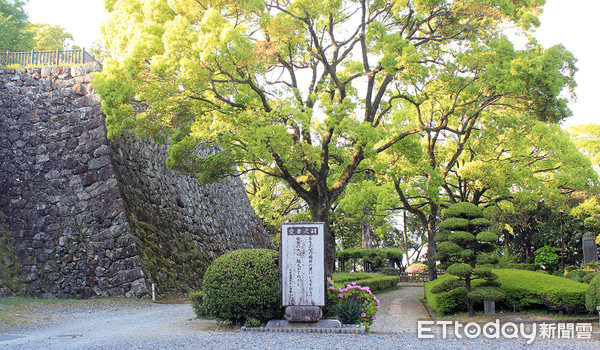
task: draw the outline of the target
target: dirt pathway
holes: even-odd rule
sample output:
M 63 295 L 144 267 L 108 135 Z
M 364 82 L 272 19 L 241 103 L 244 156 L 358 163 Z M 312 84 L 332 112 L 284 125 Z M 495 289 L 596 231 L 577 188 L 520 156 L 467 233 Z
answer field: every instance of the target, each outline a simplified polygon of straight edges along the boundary
M 377 295 L 380 302 L 380 307 L 377 314 L 377 318 L 371 328 L 373 333 L 398 333 L 409 332 L 416 333 L 417 329 L 417 322 L 420 320 L 430 320 L 427 313 L 419 299 L 423 298 L 424 291 L 422 286 L 406 286 L 395 290 Z

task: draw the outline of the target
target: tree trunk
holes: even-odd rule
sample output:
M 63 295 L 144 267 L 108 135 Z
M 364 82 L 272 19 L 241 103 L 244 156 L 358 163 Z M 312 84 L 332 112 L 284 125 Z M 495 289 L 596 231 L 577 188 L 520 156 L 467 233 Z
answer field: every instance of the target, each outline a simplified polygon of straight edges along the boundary
M 309 204 L 311 213 L 311 217 L 314 222 L 325 222 L 325 231 L 324 235 L 325 243 L 325 275 L 330 278 L 333 275 L 335 263 L 335 256 L 336 252 L 335 247 L 335 240 L 333 235 L 329 228 L 328 216 L 330 208 L 329 202 L 325 201 L 320 201 L 313 204 Z
M 471 279 L 470 277 L 466 277 L 465 279 L 465 283 L 467 296 L 467 305 L 469 316 L 470 317 L 474 316 L 474 310 L 473 301 L 469 296 L 469 294 L 471 290 Z
M 362 223 L 362 248 L 365 249 L 371 249 L 372 245 L 372 240 L 370 226 L 369 222 L 365 221 L 363 222 Z
M 410 262 L 408 254 L 409 246 L 407 231 L 407 221 L 406 223 L 407 218 L 406 214 L 406 210 L 404 210 L 403 213 L 403 235 L 405 251 L 406 263 L 406 268 L 409 266 Z M 417 254 L 417 258 L 418 260 L 418 256 Z
M 427 258 L 428 271 L 430 280 L 433 280 L 437 278 L 436 259 L 435 261 L 434 256 L 437 250 L 436 247 L 435 237 L 437 225 L 436 224 L 436 220 L 438 208 L 437 204 L 431 203 L 431 211 L 428 217 L 427 225 L 428 235 L 428 247 L 426 256 Z

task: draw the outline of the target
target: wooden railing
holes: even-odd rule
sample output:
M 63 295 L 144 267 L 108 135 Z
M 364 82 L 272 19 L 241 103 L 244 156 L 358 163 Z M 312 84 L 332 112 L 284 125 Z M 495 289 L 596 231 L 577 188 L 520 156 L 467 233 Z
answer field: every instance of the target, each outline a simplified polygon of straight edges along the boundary
M 400 282 L 426 282 L 430 281 L 430 278 L 428 272 L 420 273 L 413 273 L 403 272 L 399 275 L 400 277 Z M 443 270 L 438 270 L 437 272 L 438 276 L 443 274 L 446 272 Z
M 55 66 L 77 64 L 82 64 L 95 61 L 97 60 L 84 49 L 77 50 L 65 50 L 41 51 L 19 52 L 8 52 L 0 53 L 0 66 L 9 66 L 13 65 L 28 66 Z

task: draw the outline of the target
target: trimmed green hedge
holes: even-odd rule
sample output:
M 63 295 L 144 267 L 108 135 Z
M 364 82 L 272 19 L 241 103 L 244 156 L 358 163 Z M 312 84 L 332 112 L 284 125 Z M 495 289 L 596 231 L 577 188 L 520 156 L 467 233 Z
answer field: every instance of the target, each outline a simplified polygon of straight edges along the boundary
M 348 249 L 341 251 L 337 251 L 336 254 L 337 257 L 343 259 L 353 259 L 368 258 L 372 256 L 378 256 L 382 258 L 391 259 L 401 259 L 403 255 L 402 251 L 398 249 Z
M 518 310 L 541 307 L 546 307 L 552 310 L 571 312 L 580 312 L 585 310 L 585 295 L 588 285 L 583 283 L 579 283 L 565 278 L 526 270 L 508 269 L 494 269 L 493 273 L 497 274 L 501 287 L 505 294 L 505 299 L 497 303 L 497 307 L 512 310 L 514 306 Z M 444 315 L 465 310 L 465 303 L 466 293 L 463 287 L 452 291 L 435 294 L 431 292 L 434 287 L 441 284 L 444 280 L 455 277 L 447 274 L 425 284 L 425 292 L 429 305 L 436 313 Z M 479 285 L 483 280 L 474 280 L 473 286 Z
M 431 309 L 438 314 L 443 315 L 449 314 L 461 311 L 466 311 L 466 287 L 461 287 L 451 289 L 447 292 L 433 293 L 432 288 L 440 289 L 446 280 L 458 280 L 456 277 L 449 274 L 445 274 L 438 277 L 436 280 L 425 283 L 425 296 Z
M 334 286 L 337 288 L 344 288 L 348 284 L 355 282 L 359 285 L 364 286 L 368 286 L 373 293 L 391 289 L 396 287 L 400 280 L 400 276 L 390 276 L 374 273 L 333 273 Z

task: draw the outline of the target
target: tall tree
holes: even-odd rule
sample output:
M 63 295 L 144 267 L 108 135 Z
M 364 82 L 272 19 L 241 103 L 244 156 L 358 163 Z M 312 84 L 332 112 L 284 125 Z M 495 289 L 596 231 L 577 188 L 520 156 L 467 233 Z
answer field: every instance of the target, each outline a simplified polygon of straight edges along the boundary
M 409 89 L 414 91 L 404 99 L 403 113 L 395 124 L 407 123 L 419 126 L 422 131 L 403 140 L 402 146 L 392 148 L 379 159 L 390 166 L 385 170 L 395 186 L 402 208 L 417 216 L 428 231 L 428 256 L 430 277 L 435 277 L 435 237 L 440 208 L 453 203 L 467 201 L 480 205 L 487 190 L 511 191 L 511 186 L 518 183 L 512 175 L 521 174 L 521 181 L 529 171 L 533 179 L 538 179 L 543 173 L 556 171 L 555 165 L 544 168 L 550 162 L 560 162 L 560 158 L 553 153 L 535 152 L 536 148 L 551 147 L 544 139 L 544 132 L 555 132 L 559 128 L 546 127 L 544 121 L 556 122 L 570 115 L 562 90 L 572 91 L 575 85 L 573 78 L 575 71 L 573 56 L 561 46 L 545 50 L 532 41 L 526 50 L 516 51 L 506 38 L 500 37 L 485 43 L 463 47 L 450 47 L 445 55 L 431 64 L 438 69 L 419 80 L 415 79 Z M 537 130 L 535 139 L 525 131 Z M 491 180 L 480 189 L 481 180 Z M 579 154 L 572 146 L 570 151 Z M 563 141 L 555 147 L 564 146 Z
M 333 203 L 340 197 L 355 174 L 364 169 L 363 162 L 393 147 L 399 147 L 406 138 L 419 132 L 434 132 L 441 127 L 430 123 L 409 124 L 397 119 L 406 107 L 401 101 L 411 101 L 419 92 L 407 87 L 431 74 L 442 74 L 438 60 L 448 61 L 452 48 L 477 46 L 499 36 L 504 24 L 511 23 L 526 29 L 538 24 L 537 16 L 544 1 L 494 0 L 486 3 L 476 0 L 346 0 L 318 2 L 303 0 L 282 1 L 110 0 L 105 2 L 110 17 L 103 30 L 110 55 L 95 86 L 102 96 L 110 137 L 132 127 L 140 136 L 151 136 L 163 141 L 170 136 L 171 148 L 170 166 L 198 174 L 203 181 L 250 171 L 258 171 L 279 178 L 307 203 L 313 220 L 326 222 Z M 538 83 L 529 87 L 523 82 L 521 89 L 540 91 L 535 107 L 554 109 L 554 96 Z M 196 148 L 202 142 L 217 143 L 219 152 L 199 157 Z M 333 270 L 334 236 L 328 234 L 326 271 Z M 484 89 L 482 99 L 495 100 L 496 92 Z M 144 110 L 133 108 L 132 101 L 139 102 Z
M 17 52 L 20 51 L 30 51 L 33 47 L 33 35 L 28 29 L 28 16 L 23 7 L 27 2 L 27 0 L 0 0 L 0 51 L 4 52 L 9 51 Z

